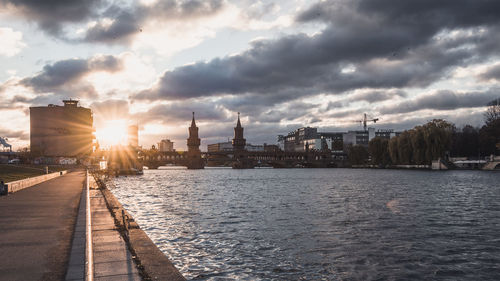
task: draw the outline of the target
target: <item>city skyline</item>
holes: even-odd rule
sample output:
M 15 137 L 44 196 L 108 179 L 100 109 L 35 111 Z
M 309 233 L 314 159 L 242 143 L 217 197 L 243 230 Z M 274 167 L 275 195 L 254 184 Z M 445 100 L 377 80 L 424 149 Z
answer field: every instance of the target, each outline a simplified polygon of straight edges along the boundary
M 139 124 L 140 145 L 150 146 L 165 138 L 171 139 L 180 149 L 184 149 L 191 112 L 196 111 L 202 146 L 231 138 L 237 111 L 241 112 L 245 135 L 250 143 L 274 143 L 277 135 L 305 126 L 317 127 L 326 131 L 362 128 L 355 122 L 365 113 L 381 119 L 375 128 L 408 129 L 438 117 L 459 125 L 482 125 L 486 103 L 499 97 L 500 67 L 498 58 L 500 30 L 499 4 L 489 1 L 465 1 L 430 3 L 382 0 L 368 1 L 232 1 L 65 1 L 43 2 L 1 0 L 0 5 L 0 37 L 6 46 L 0 51 L 2 63 L 0 70 L 0 113 L 7 122 L 0 125 L 0 137 L 8 137 L 14 149 L 29 146 L 29 107 L 60 103 L 65 98 L 79 99 L 83 106 L 93 109 L 96 131 L 103 130 L 109 120 L 130 120 Z

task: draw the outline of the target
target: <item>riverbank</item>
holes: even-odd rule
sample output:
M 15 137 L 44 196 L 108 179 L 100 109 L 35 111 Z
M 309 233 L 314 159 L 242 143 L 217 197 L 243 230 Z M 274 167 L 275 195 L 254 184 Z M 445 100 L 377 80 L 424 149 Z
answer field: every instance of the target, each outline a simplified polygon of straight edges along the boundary
M 30 165 L 8 164 L 0 164 L 0 180 L 4 180 L 4 183 L 20 180 L 31 177 L 33 177 L 42 175 L 47 174 L 46 166 L 48 169 L 48 173 L 53 173 L 69 169 L 67 166 L 53 165 Z
M 106 181 L 96 178 L 100 191 L 108 209 L 111 213 L 114 219 L 115 224 L 121 235 L 127 245 L 144 280 L 186 280 L 178 270 L 166 256 L 158 248 L 136 222 L 133 218 L 111 192 L 107 187 Z

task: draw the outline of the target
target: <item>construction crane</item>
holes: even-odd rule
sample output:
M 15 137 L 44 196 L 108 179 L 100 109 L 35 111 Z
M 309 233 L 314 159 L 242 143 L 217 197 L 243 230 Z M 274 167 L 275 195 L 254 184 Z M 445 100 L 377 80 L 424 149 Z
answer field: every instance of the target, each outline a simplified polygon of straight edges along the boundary
M 356 120 L 356 122 L 361 123 L 363 124 L 364 130 L 365 131 L 367 131 L 367 123 L 370 122 L 376 123 L 379 119 L 380 118 L 374 118 L 368 117 L 366 113 L 365 112 L 362 120 Z
M 4 147 L 4 151 L 7 147 L 9 150 L 9 152 L 12 152 L 12 145 L 11 145 L 6 142 L 9 139 L 0 137 L 0 144 Z

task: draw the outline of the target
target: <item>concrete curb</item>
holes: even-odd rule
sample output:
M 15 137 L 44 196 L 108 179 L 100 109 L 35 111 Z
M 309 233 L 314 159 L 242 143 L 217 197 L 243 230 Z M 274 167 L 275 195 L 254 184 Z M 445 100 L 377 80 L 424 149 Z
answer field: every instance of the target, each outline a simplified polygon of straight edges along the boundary
M 68 267 L 66 274 L 65 281 L 85 281 L 86 255 L 86 216 L 87 198 L 88 190 L 84 188 L 81 195 L 76 223 L 73 238 Z
M 104 184 L 100 182 L 101 191 L 106 201 L 108 208 L 115 219 L 115 224 L 121 231 L 123 238 L 127 242 L 129 249 L 135 257 L 136 262 L 142 270 L 144 280 L 163 280 L 184 281 L 186 280 L 164 253 L 160 250 L 139 226 L 116 198 Z
M 32 186 L 46 181 L 63 175 L 67 173 L 66 169 L 65 171 L 62 171 L 48 174 L 29 178 L 21 180 L 6 183 L 8 191 L 8 193 L 13 193 Z

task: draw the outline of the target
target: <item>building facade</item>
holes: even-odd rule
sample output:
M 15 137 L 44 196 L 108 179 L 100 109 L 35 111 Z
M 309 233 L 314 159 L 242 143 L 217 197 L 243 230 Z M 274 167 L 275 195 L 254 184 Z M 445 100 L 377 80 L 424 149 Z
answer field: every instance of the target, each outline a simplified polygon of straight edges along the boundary
M 139 146 L 138 126 L 139 125 L 129 125 L 127 128 L 127 139 L 128 145 L 134 148 L 138 148 Z
M 232 152 L 233 150 L 233 146 L 232 142 L 223 142 L 219 143 L 211 144 L 207 145 L 207 151 L 210 152 Z
M 207 151 L 210 152 L 233 152 L 233 146 L 232 142 L 220 142 L 222 143 L 208 144 L 207 147 Z M 248 143 L 246 143 L 244 149 L 244 150 L 254 152 L 256 152 L 273 151 L 277 149 L 277 145 L 269 145 L 265 144 L 261 145 L 255 145 Z
M 357 145 L 368 146 L 369 141 L 376 137 L 379 137 L 389 139 L 400 134 L 390 129 L 375 130 L 374 128 L 369 128 L 366 130 L 361 130 L 342 132 L 318 132 L 317 128 L 303 127 L 291 132 L 287 135 L 278 135 L 278 146 L 281 150 L 289 152 L 305 152 L 307 146 L 308 149 L 321 150 L 329 149 L 333 152 L 341 152 L 346 151 L 347 146 L 352 145 Z
M 305 145 L 304 141 L 307 140 L 317 139 L 318 135 L 317 128 L 306 127 L 302 127 L 292 132 L 285 136 L 281 135 L 278 136 L 278 145 L 283 150 L 289 152 L 305 152 Z
M 175 151 L 174 148 L 174 142 L 170 141 L 170 139 L 162 139 L 158 144 L 158 150 L 161 152 L 171 152 Z
M 30 149 L 32 153 L 37 154 L 41 156 L 56 157 L 60 156 L 65 157 L 81 157 L 90 155 L 95 149 L 93 122 L 93 118 L 92 111 L 88 108 L 78 106 L 78 100 L 63 100 L 64 106 L 53 105 L 51 104 L 45 107 L 30 107 Z

